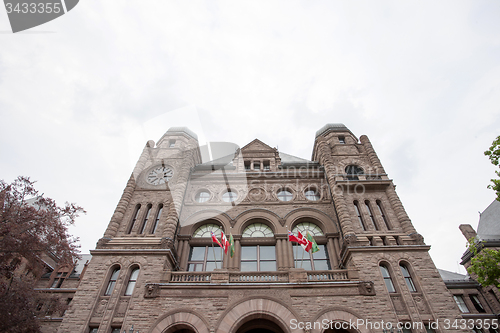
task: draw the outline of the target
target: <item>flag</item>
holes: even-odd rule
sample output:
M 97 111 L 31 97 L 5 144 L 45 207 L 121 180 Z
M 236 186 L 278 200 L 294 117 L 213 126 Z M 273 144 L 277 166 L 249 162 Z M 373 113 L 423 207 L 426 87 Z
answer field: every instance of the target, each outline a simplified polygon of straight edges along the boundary
M 292 232 L 288 230 L 288 235 L 289 241 L 294 242 L 301 243 L 301 239 L 300 241 Z
M 216 236 L 213 232 L 212 230 L 211 233 L 212 241 L 216 243 L 220 246 L 223 247 L 221 243 L 220 243 L 216 237 Z
M 229 242 L 230 246 L 230 257 L 232 258 L 234 255 L 235 251 L 234 240 L 231 232 L 230 234 Z
M 298 242 L 300 243 L 304 250 L 304 251 L 308 252 L 311 250 L 312 246 L 312 242 L 311 242 L 299 232 L 298 233 L 298 237 L 296 237 L 302 241 Z
M 312 235 L 307 231 L 306 236 L 307 240 L 309 240 L 312 244 L 312 249 L 311 247 L 312 253 L 314 253 L 320 251 L 320 250 Z
M 221 233 L 221 246 L 223 249 L 226 255 L 229 248 L 229 240 L 228 242 L 227 238 L 223 232 L 222 230 Z

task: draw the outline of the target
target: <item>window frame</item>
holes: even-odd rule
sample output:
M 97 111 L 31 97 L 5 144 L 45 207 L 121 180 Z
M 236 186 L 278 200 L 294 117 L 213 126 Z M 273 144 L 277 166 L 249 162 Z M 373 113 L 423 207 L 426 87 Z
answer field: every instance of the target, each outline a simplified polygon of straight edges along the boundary
M 236 191 L 229 189 L 223 193 L 222 196 L 222 200 L 227 203 L 231 203 L 236 201 L 238 198 L 238 194 Z M 234 193 L 234 197 L 233 195 Z
M 367 228 L 363 218 L 359 204 L 360 203 L 356 200 L 354 200 L 353 203 L 357 217 L 363 231 L 367 231 Z
M 393 280 L 392 277 L 391 271 L 388 264 L 384 262 L 380 262 L 382 263 L 379 263 L 379 271 L 380 271 L 383 278 L 384 283 L 388 292 L 392 294 L 397 293 L 397 291 Z M 384 273 L 385 271 L 387 274 L 386 276 Z M 390 284 L 391 288 L 388 288 Z
M 108 279 L 107 280 L 108 282 L 104 291 L 104 296 L 111 296 L 116 287 L 117 282 L 120 275 L 121 266 L 116 266 L 112 268 L 112 269 Z M 116 272 L 116 276 L 113 280 L 113 278 Z
M 195 196 L 195 202 L 198 203 L 203 203 L 208 202 L 211 198 L 211 192 L 205 189 L 201 189 L 203 190 L 198 191 Z
M 270 270 L 261 270 L 261 263 L 265 263 L 274 262 L 275 269 L 271 271 L 277 271 L 278 264 L 276 250 L 276 244 L 258 244 L 254 245 L 241 245 L 240 266 L 240 272 L 255 272 L 252 270 L 242 270 L 242 263 L 250 263 L 255 262 L 257 267 L 257 271 L 261 272 L 262 271 L 268 271 Z M 261 259 L 261 247 L 272 247 L 274 250 L 274 259 Z M 243 259 L 243 254 L 244 248 L 256 248 L 256 259 Z
M 411 270 L 410 269 L 406 263 L 400 262 L 399 265 L 402 274 L 406 284 L 410 292 L 414 293 L 418 291 L 415 283 L 413 279 Z
M 155 234 L 157 230 L 159 223 L 160 218 L 162 213 L 163 208 L 163 204 L 160 204 L 158 207 L 158 211 L 156 213 L 155 221 L 151 230 L 150 234 Z
M 276 195 L 279 201 L 284 202 L 288 202 L 293 201 L 294 195 L 292 191 L 290 189 L 286 188 L 282 188 L 277 191 Z
M 134 213 L 133 213 L 130 225 L 126 234 L 131 234 L 135 224 L 138 218 L 140 210 L 141 210 L 141 204 L 137 204 L 134 209 Z
M 143 234 L 146 229 L 149 217 L 150 213 L 151 215 L 152 208 L 152 204 L 148 204 L 147 207 L 146 213 L 143 219 L 143 221 L 140 228 L 139 234 Z
M 126 287 L 124 292 L 124 296 L 132 296 L 133 291 L 134 292 L 137 281 L 140 271 L 140 267 L 138 266 L 134 266 L 131 270 L 129 275 Z M 133 275 L 136 273 L 136 276 Z M 128 290 L 131 289 L 130 291 Z
M 464 298 L 463 295 L 453 295 L 453 297 L 456 303 L 459 308 L 459 310 L 463 313 L 470 313 L 470 310 L 469 310 Z M 464 307 L 466 311 L 464 311 L 463 307 Z
M 215 248 L 212 250 L 214 254 L 210 253 L 210 248 L 212 248 L 212 245 L 194 245 L 190 246 L 190 250 L 187 264 L 186 271 L 191 272 L 210 272 L 217 268 L 222 268 L 217 265 L 219 262 L 223 267 L 223 255 L 221 254 L 222 257 L 218 257 L 220 253 L 220 249 L 215 250 Z M 192 256 L 195 248 L 204 248 L 203 260 L 192 260 Z M 209 263 L 215 263 L 214 269 L 208 270 L 207 269 Z M 190 270 L 191 266 L 196 267 L 201 264 L 201 270 L 194 269 L 196 270 Z M 209 257 L 215 255 L 216 258 L 212 259 Z

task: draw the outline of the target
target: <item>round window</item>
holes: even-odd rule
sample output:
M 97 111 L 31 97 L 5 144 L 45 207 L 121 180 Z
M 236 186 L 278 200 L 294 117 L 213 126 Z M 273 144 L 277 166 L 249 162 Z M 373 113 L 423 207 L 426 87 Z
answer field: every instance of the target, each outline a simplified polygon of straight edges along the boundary
M 277 195 L 278 199 L 282 201 L 291 201 L 293 197 L 293 195 L 289 190 L 283 189 L 284 190 L 280 190 Z
M 237 193 L 230 190 L 228 190 L 228 191 L 224 193 L 222 197 L 223 201 L 227 202 L 231 202 L 235 201 L 238 197 Z
M 201 191 L 197 193 L 195 198 L 196 202 L 201 203 L 207 202 L 210 198 L 210 193 L 208 191 L 204 190 Z
M 305 191 L 305 196 L 307 200 L 314 201 L 318 201 L 320 198 L 319 192 L 316 190 L 311 188 Z

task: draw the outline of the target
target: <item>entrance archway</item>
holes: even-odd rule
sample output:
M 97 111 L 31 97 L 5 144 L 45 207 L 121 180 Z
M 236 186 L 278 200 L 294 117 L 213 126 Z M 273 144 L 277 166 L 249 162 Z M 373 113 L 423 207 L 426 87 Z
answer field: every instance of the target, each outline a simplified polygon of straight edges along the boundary
M 244 323 L 237 329 L 236 333 L 284 333 L 280 326 L 272 321 L 267 319 L 260 318 L 258 319 L 253 319 L 248 321 Z

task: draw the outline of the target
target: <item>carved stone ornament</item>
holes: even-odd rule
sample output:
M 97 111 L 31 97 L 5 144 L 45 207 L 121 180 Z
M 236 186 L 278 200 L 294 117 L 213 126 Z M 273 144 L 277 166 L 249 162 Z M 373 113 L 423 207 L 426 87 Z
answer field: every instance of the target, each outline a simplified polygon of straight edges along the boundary
M 413 233 L 409 235 L 413 241 L 414 241 L 416 245 L 425 245 L 423 236 L 421 234 L 417 233 Z
M 145 293 L 144 297 L 147 298 L 154 298 L 159 296 L 159 285 L 155 284 L 147 284 L 145 288 Z
M 266 196 L 266 195 L 265 191 L 261 188 L 254 188 L 249 191 L 248 196 L 249 200 L 255 202 L 261 202 L 265 200 Z
M 360 295 L 367 295 L 371 296 L 375 295 L 375 291 L 374 284 L 372 281 L 363 281 L 365 282 L 360 282 L 358 285 L 358 287 Z
M 354 245 L 357 241 L 358 239 L 356 235 L 354 234 L 348 234 L 344 236 L 344 241 L 346 245 Z

